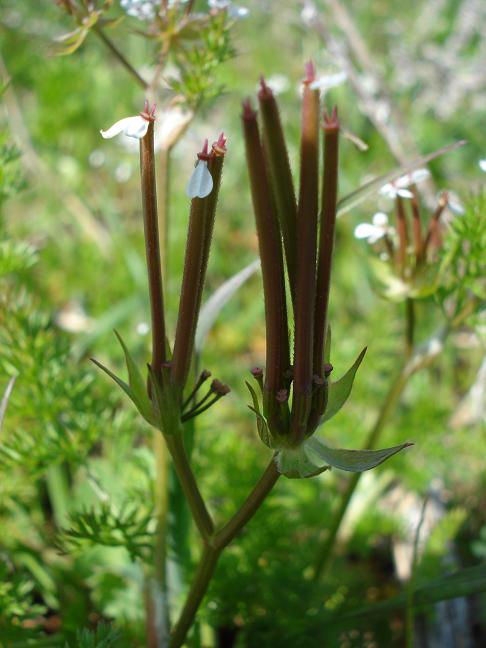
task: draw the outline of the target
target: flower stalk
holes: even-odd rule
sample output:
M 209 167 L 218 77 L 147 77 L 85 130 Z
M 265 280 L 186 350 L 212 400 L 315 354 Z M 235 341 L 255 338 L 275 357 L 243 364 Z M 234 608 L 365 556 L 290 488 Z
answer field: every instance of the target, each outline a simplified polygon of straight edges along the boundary
M 324 144 L 324 168 L 322 182 L 322 204 L 320 224 L 319 251 L 318 255 L 316 301 L 314 333 L 314 355 L 313 370 L 314 374 L 320 377 L 325 377 L 324 353 L 328 324 L 328 309 L 335 230 L 338 183 L 339 143 L 339 136 L 340 126 L 336 107 L 330 115 L 324 114 L 323 130 Z
M 154 136 L 154 118 L 149 121 L 147 133 L 140 141 L 141 188 L 146 256 L 148 275 L 152 330 L 152 368 L 156 374 L 161 373 L 162 363 L 166 361 L 166 334 L 162 280 L 158 225 L 155 173 Z
M 278 223 L 274 210 L 264 152 L 260 138 L 256 114 L 248 100 L 243 104 L 242 120 L 252 197 L 258 235 L 263 279 L 267 343 L 265 380 L 264 387 L 266 407 L 271 424 L 279 430 L 279 410 L 276 399 L 277 392 L 284 387 L 284 372 L 289 368 L 289 346 L 287 324 L 287 317 L 282 249 Z
M 194 197 L 191 202 L 191 206 L 180 302 L 173 353 L 171 376 L 173 382 L 179 391 L 182 392 L 188 376 L 193 350 L 195 336 L 208 260 L 224 160 L 226 140 L 222 134 L 209 153 L 206 142 L 199 156 L 198 164 L 202 161 L 207 167 L 212 179 L 212 188 L 209 194 L 203 198 Z
M 296 253 L 296 236 L 297 206 L 288 153 L 283 132 L 279 110 L 274 94 L 262 77 L 260 81 L 261 86 L 258 96 L 260 109 L 262 117 L 264 146 L 275 196 L 275 205 L 282 233 L 290 287 L 293 303 L 295 300 L 296 268 L 297 264 Z
M 310 412 L 312 394 L 314 319 L 316 292 L 317 223 L 318 213 L 319 115 L 319 91 L 310 87 L 315 78 L 315 70 L 312 63 L 307 63 L 306 68 L 306 76 L 304 83 L 302 106 L 302 123 L 300 183 L 297 225 L 297 268 L 295 314 L 295 338 L 291 444 L 298 445 L 303 439 L 307 430 L 307 419 Z

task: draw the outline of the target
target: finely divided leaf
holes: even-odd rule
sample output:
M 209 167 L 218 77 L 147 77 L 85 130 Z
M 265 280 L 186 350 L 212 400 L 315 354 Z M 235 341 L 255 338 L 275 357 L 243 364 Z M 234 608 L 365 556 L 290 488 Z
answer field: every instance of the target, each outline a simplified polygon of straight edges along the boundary
M 321 459 L 332 466 L 350 472 L 362 472 L 373 468 L 379 465 L 389 458 L 403 449 L 412 445 L 411 443 L 406 443 L 389 448 L 378 450 L 351 450 L 327 447 L 319 438 L 313 436 L 306 441 L 304 445 L 311 450 Z
M 356 373 L 363 359 L 367 349 L 366 346 L 359 355 L 354 363 L 346 373 L 338 381 L 329 383 L 328 399 L 326 409 L 322 418 L 321 422 L 324 422 L 330 419 L 340 410 L 347 400 L 351 392 L 355 376 Z

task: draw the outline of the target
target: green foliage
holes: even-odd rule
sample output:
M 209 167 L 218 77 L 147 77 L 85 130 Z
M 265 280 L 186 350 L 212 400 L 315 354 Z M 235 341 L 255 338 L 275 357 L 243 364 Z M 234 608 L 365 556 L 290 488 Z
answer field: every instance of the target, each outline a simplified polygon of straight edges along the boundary
M 10 274 L 19 273 L 33 266 L 37 261 L 38 256 L 36 250 L 30 245 L 22 242 L 4 241 L 0 243 L 0 279 L 5 276 Z
M 110 430 L 114 403 L 110 396 L 106 398 L 95 398 L 95 375 L 86 364 L 80 368 L 71 358 L 69 340 L 56 329 L 49 316 L 36 310 L 34 302 L 24 293 L 14 298 L 8 289 L 1 297 L 0 368 L 8 376 L 18 375 L 15 391 L 11 399 L 0 445 L 0 466 L 20 466 L 34 474 L 38 474 L 51 464 L 67 461 L 78 464 L 84 461 L 89 451 L 98 440 L 103 429 Z
M 234 56 L 235 52 L 230 40 L 230 28 L 231 24 L 228 20 L 227 13 L 223 11 L 211 16 L 202 26 L 198 34 L 198 38 L 188 46 L 175 51 L 175 58 L 180 74 L 180 79 L 172 78 L 170 82 L 173 89 L 184 96 L 188 104 L 193 108 L 197 108 L 204 102 L 208 102 L 222 94 L 223 86 L 217 79 L 217 71 L 220 65 Z
M 9 569 L 6 562 L 0 557 L 0 630 L 11 624 L 18 623 L 27 619 L 31 619 L 37 617 L 45 612 L 45 606 L 34 602 L 33 597 L 34 581 L 24 573 L 19 573 Z
M 99 508 L 78 513 L 70 518 L 70 527 L 62 530 L 58 540 L 58 546 L 64 551 L 82 551 L 91 546 L 100 546 L 122 547 L 126 549 L 132 561 L 138 558 L 148 562 L 152 556 L 154 534 L 152 520 L 152 513 L 141 510 L 137 504 L 127 503 L 116 509 L 111 504 L 102 503 Z
M 100 624 L 94 631 L 83 629 L 77 633 L 76 642 L 75 644 L 66 644 L 66 648 L 116 648 L 120 640 L 120 634 L 118 630 L 107 624 Z
M 471 196 L 466 203 L 464 215 L 454 218 L 445 241 L 444 250 L 440 268 L 443 286 L 442 296 L 443 300 L 454 291 L 458 291 L 462 302 L 469 292 L 482 300 L 486 299 L 486 283 L 484 275 L 484 260 L 486 256 L 486 191 L 475 196 Z
M 25 187 L 25 179 L 22 174 L 20 166 L 20 150 L 9 142 L 9 136 L 6 130 L 2 129 L 0 132 L 0 210 L 7 199 L 17 193 Z
M 22 3 L 5 0 L 2 9 L 2 55 L 33 150 L 67 192 L 59 199 L 51 183 L 32 172 L 25 192 L 23 157 L 12 145 L 12 121 L 0 134 L 0 398 L 11 376 L 17 376 L 0 433 L 0 645 L 10 647 L 146 646 L 143 597 L 153 542 L 152 496 L 155 470 L 150 438 L 130 403 L 88 363 L 91 354 L 122 376 L 126 366 L 111 329 L 118 328 L 139 368 L 149 355 L 149 340 L 139 332 L 148 318 L 136 157 L 117 142 L 109 154 L 102 150 L 97 129 L 137 110 L 143 93 L 95 33 L 104 22 L 80 24 L 53 3 Z M 333 469 L 312 480 L 281 480 L 263 508 L 223 555 L 199 616 L 203 643 L 211 643 L 211 633 L 235 632 L 237 645 L 289 645 L 308 648 L 345 644 L 402 645 L 405 597 L 393 574 L 392 547 L 401 530 L 394 514 L 380 506 L 382 492 L 395 482 L 420 498 L 432 479 L 439 479 L 448 498 L 446 515 L 429 540 L 418 568 L 414 601 L 430 605 L 442 598 L 479 592 L 483 571 L 444 576 L 444 562 L 462 527 L 470 561 L 485 556 L 485 518 L 480 498 L 484 483 L 482 428 L 451 428 L 447 423 L 479 367 L 478 327 L 449 339 L 433 365 L 411 378 L 384 431 L 383 445 L 392 447 L 408 437 L 418 444 L 413 453 L 400 453 L 375 473 L 367 473 L 353 497 L 350 516 L 323 582 L 312 582 L 309 570 L 319 546 L 327 536 L 350 476 Z M 299 111 L 296 89 L 303 59 L 317 54 L 319 74 L 336 64 L 311 28 L 301 23 L 299 6 L 241 1 L 250 6 L 250 17 L 235 30 L 224 10 L 209 18 L 206 1 L 196 3 L 193 23 L 179 30 L 182 3 L 172 24 L 145 24 L 126 17 L 106 33 L 148 81 L 168 40 L 161 94 L 169 103 L 177 91 L 190 106 L 202 107 L 219 96 L 211 111 L 199 113 L 193 130 L 171 156 L 169 250 L 165 291 L 170 319 L 179 300 L 179 281 L 187 223 L 184 187 L 193 164 L 194 140 L 223 129 L 231 134 L 220 211 L 208 273 L 208 290 L 214 291 L 256 257 L 256 248 L 237 126 L 240 97 L 253 89 L 259 72 L 288 84 L 283 94 L 292 167 L 297 169 Z M 368 142 L 367 153 L 356 153 L 348 140 L 342 140 L 341 217 L 337 226 L 330 314 L 334 332 L 333 365 L 350 367 L 363 340 L 370 341 L 365 375 L 353 385 L 353 397 L 332 421 L 332 437 L 341 447 L 361 447 L 402 361 L 403 311 L 400 304 L 382 303 L 371 290 L 362 249 L 351 237 L 354 223 L 377 210 L 377 190 L 396 163 L 349 84 L 329 91 L 329 103 L 338 102 L 343 124 Z M 396 36 L 396 12 L 403 34 L 410 33 L 420 6 L 382 5 L 382 20 L 355 2 L 353 19 L 385 72 L 392 109 L 405 110 L 408 140 L 400 142 L 405 150 L 435 151 L 446 142 L 467 136 L 469 145 L 432 161 L 433 183 L 467 195 L 465 216 L 456 218 L 445 233 L 438 301 L 448 313 L 468 304 L 471 293 L 484 300 L 485 197 L 476 195 L 479 157 L 484 154 L 480 102 L 472 89 L 458 99 L 468 112 L 439 97 L 451 114 L 441 118 L 429 100 L 421 111 L 414 99 L 435 86 L 396 61 L 408 39 Z M 254 414 L 246 409 L 245 371 L 264 360 L 264 320 L 258 272 L 216 314 L 209 307 L 210 332 L 203 325 L 198 363 L 215 368 L 234 393 L 209 415 L 198 419 L 191 436 L 193 467 L 217 522 L 228 519 L 258 479 L 268 452 L 254 436 Z M 168 543 L 171 612 L 178 608 L 200 548 L 173 476 Z M 86 237 L 70 207 L 79 199 L 112 240 L 110 248 L 101 250 Z M 416 306 L 416 339 L 424 340 L 445 322 L 430 296 Z M 71 301 L 81 305 L 94 328 L 74 334 L 60 329 L 57 314 Z M 440 47 L 455 35 L 456 21 L 432 21 L 441 74 L 447 61 Z M 72 32 L 63 45 L 78 46 L 88 36 L 72 57 L 45 57 L 58 33 Z M 350 638 L 357 618 L 330 622 L 353 607 L 369 637 Z M 339 32 L 327 3 L 319 3 L 331 30 Z M 411 91 L 392 81 L 397 70 L 414 85 Z M 101 18 L 116 21 L 122 14 L 117 2 Z M 63 501 L 68 514 L 60 529 L 55 506 Z M 102 625 L 88 631 L 98 619 L 113 619 L 117 630 Z M 44 630 L 50 620 L 62 622 L 57 631 L 47 636 Z M 381 609 L 363 610 L 364 603 L 389 600 Z M 133 174 L 121 182 L 120 164 Z M 371 176 L 380 179 L 355 193 Z M 107 8 L 102 1 L 88 4 L 96 10 Z M 236 30 L 240 56 L 233 57 Z M 53 467 L 65 480 L 52 480 Z M 475 519 L 472 533 L 465 523 Z M 57 537 L 65 553 L 56 551 Z M 428 59 L 423 74 L 435 63 Z

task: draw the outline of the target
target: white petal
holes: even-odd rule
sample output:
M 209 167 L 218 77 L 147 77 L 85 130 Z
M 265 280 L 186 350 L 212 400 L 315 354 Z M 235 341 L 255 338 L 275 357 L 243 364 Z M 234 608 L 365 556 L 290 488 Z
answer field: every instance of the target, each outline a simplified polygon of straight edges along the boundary
M 387 226 L 388 224 L 388 215 L 382 212 L 376 212 L 372 218 L 372 222 L 375 227 L 379 227 L 383 228 Z
M 479 166 L 482 171 L 486 172 L 486 159 L 483 159 L 479 160 Z
M 324 91 L 331 88 L 341 85 L 347 78 L 346 72 L 342 71 L 337 73 L 325 75 L 320 77 L 310 84 L 310 89 L 319 89 Z
M 199 159 L 186 187 L 186 193 L 191 199 L 196 197 L 203 198 L 207 196 L 212 191 L 213 185 L 213 179 L 207 167 L 207 162 Z
M 399 188 L 405 188 L 409 186 L 423 181 L 430 176 L 430 172 L 426 168 L 421 168 L 413 171 L 399 178 L 395 181 L 395 185 Z
M 403 198 L 413 198 L 413 193 L 406 189 L 398 189 L 396 192 L 397 195 Z
M 458 215 L 462 215 L 465 213 L 465 209 L 458 195 L 454 192 L 448 192 L 448 199 L 447 206 L 454 214 Z
M 430 177 L 430 172 L 429 170 L 425 168 L 421 168 L 416 170 L 411 173 L 411 182 L 414 183 L 418 183 L 423 181 Z
M 388 197 L 388 198 L 392 198 L 396 197 L 397 193 L 396 187 L 390 183 L 386 183 L 379 191 L 379 193 Z
M 384 234 L 373 225 L 369 223 L 361 223 L 354 229 L 354 234 L 355 238 L 360 239 L 369 239 L 374 237 L 379 234 L 378 238 Z
M 114 137 L 122 133 L 129 137 L 140 139 L 144 137 L 148 129 L 149 122 L 141 117 L 139 114 L 138 116 L 129 117 L 122 119 L 117 122 L 106 131 L 100 130 L 102 137 L 106 139 Z

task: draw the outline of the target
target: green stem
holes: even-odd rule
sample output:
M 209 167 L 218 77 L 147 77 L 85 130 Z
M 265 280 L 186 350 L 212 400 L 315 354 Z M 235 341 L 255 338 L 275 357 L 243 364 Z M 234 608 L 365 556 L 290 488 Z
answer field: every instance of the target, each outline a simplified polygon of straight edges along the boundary
M 362 473 L 356 473 L 351 476 L 346 489 L 342 496 L 338 509 L 334 515 L 332 520 L 332 524 L 327 537 L 324 543 L 320 548 L 314 566 L 314 577 L 316 581 L 327 568 L 338 533 L 350 502 L 361 477 Z M 404 365 L 393 382 L 387 395 L 375 424 L 369 434 L 364 447 L 372 450 L 376 444 L 412 373 L 407 370 L 407 365 Z
M 187 457 L 182 438 L 177 433 L 173 435 L 166 435 L 165 439 L 173 460 L 175 469 L 182 487 L 185 496 L 187 500 L 196 525 L 204 541 L 208 542 L 213 533 L 214 525 L 198 487 L 195 477 Z
M 212 577 L 221 552 L 210 545 L 205 545 L 188 597 L 178 621 L 172 632 L 170 641 L 169 648 L 178 648 L 183 645 L 188 632 L 194 621 L 198 609 L 206 592 Z
M 188 596 L 180 617 L 171 635 L 170 648 L 179 648 L 183 643 L 194 621 L 195 616 L 211 580 L 219 557 L 224 549 L 234 538 L 257 511 L 278 479 L 279 475 L 273 457 L 269 464 L 247 499 L 225 526 L 219 531 L 206 543 Z
M 121 64 L 134 78 L 141 87 L 145 90 L 149 88 L 149 84 L 144 80 L 111 40 L 106 35 L 100 27 L 94 27 L 93 31 Z
M 407 298 L 405 303 L 406 313 L 406 356 L 409 357 L 413 351 L 414 343 L 415 321 L 415 305 L 413 299 Z
M 169 633 L 170 622 L 169 613 L 166 562 L 167 549 L 166 544 L 168 512 L 168 477 L 167 450 L 162 436 L 159 430 L 154 430 L 153 447 L 156 467 L 155 476 L 155 491 L 154 495 L 156 515 L 156 528 L 154 554 L 155 570 L 155 581 L 149 585 L 149 594 L 153 618 L 153 634 L 156 638 L 157 646 L 164 646 Z
M 280 475 L 276 467 L 273 456 L 266 469 L 248 497 L 239 509 L 221 530 L 216 533 L 213 543 L 216 547 L 222 549 L 229 544 L 256 512 L 277 481 Z
M 46 475 L 47 488 L 49 499 L 53 512 L 53 516 L 57 527 L 61 528 L 66 526 L 68 520 L 69 506 L 69 487 L 63 466 L 58 464 L 53 464 L 48 469 Z

